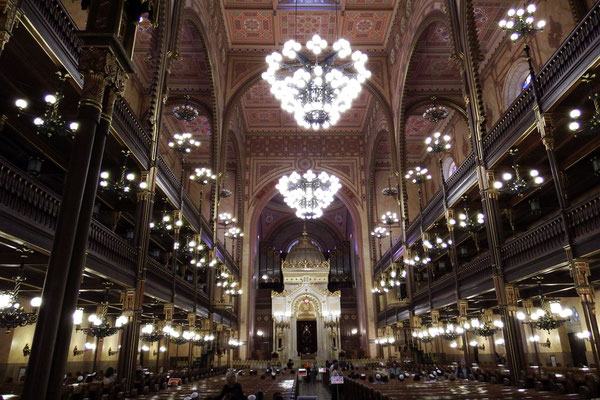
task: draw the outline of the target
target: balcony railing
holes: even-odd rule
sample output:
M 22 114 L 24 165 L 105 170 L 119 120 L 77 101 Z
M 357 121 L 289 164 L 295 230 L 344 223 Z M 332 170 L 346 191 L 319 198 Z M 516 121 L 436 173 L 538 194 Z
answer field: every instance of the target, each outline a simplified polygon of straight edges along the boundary
M 134 115 L 133 111 L 124 99 L 120 98 L 115 102 L 113 117 L 113 126 L 132 152 L 135 157 L 139 160 L 145 170 L 149 168 L 149 155 L 151 151 L 152 141 L 151 137 Z
M 13 165 L 6 159 L 0 157 L 0 206 L 10 212 L 53 235 L 56 226 L 60 204 L 60 197 L 55 193 L 41 184 Z M 137 250 L 124 239 L 112 232 L 97 221 L 93 220 L 91 226 L 88 242 L 88 249 L 101 259 L 113 265 L 128 269 L 135 269 Z M 13 226 L 17 232 L 19 227 Z M 9 234 L 16 233 L 6 230 Z
M 23 0 L 22 7 L 24 14 L 27 19 L 44 39 L 53 52 L 63 63 L 65 67 L 75 80 L 81 83 L 80 75 L 77 70 L 81 45 L 81 41 L 77 35 L 77 28 L 67 11 L 59 0 Z

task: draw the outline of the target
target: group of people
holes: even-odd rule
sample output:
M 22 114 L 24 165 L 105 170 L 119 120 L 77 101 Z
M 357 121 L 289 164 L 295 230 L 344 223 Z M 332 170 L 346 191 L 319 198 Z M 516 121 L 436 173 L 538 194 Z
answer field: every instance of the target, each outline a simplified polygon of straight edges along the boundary
M 229 370 L 225 376 L 226 382 L 222 389 L 220 394 L 214 397 L 205 399 L 208 400 L 264 400 L 264 394 L 262 391 L 246 396 L 244 393 L 242 386 L 237 380 L 238 373 L 233 370 Z M 198 397 L 198 393 L 194 391 L 191 395 L 186 397 L 185 400 L 193 400 Z M 278 392 L 273 395 L 273 400 L 283 400 L 283 395 Z M 275 376 L 276 374 L 271 368 L 271 375 Z
M 104 385 L 109 385 L 115 382 L 116 376 L 114 368 L 110 367 L 105 371 L 93 372 L 91 373 L 87 372 L 83 372 L 77 371 L 74 375 L 70 373 L 65 374 L 64 379 L 64 384 L 75 384 L 84 383 L 103 382 Z

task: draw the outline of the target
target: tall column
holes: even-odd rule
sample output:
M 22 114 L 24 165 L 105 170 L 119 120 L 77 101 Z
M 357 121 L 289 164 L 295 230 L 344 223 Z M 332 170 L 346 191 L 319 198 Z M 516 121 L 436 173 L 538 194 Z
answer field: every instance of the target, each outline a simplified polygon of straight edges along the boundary
M 190 332 L 194 332 L 196 323 L 196 316 L 195 311 L 191 313 L 188 313 L 188 328 Z M 192 368 L 193 358 L 193 339 L 188 342 L 188 368 Z
M 73 252 L 69 268 L 61 314 L 59 328 L 54 350 L 56 354 L 51 373 L 48 390 L 49 397 L 56 398 L 60 395 L 61 389 L 60 384 L 63 378 L 68 356 L 70 341 L 65 339 L 70 337 L 73 327 L 72 316 L 77 306 L 80 285 L 87 253 L 87 244 L 102 162 L 106 140 L 109 133 L 112 119 L 112 114 L 117 93 L 124 89 L 124 75 L 119 77 L 107 77 L 113 81 L 105 90 L 102 114 L 94 139 L 83 200 L 79 215 L 75 237 Z
M 77 118 L 79 128 L 74 140 L 73 150 L 63 192 L 70 194 L 62 199 L 52 250 L 49 261 L 42 296 L 43 300 L 38 316 L 23 394 L 23 399 L 45 398 L 49 387 L 51 372 L 58 367 L 62 371 L 65 362 L 54 363 L 60 359 L 66 359 L 67 353 L 59 354 L 54 350 L 61 322 L 67 323 L 71 315 L 60 315 L 63 304 L 75 244 L 79 218 L 83 203 L 91 157 L 97 129 L 99 124 L 106 84 L 107 72 L 116 67 L 116 62 L 109 52 L 91 48 L 85 50 L 80 60 L 80 66 L 84 73 L 84 85 Z M 52 386 L 60 386 L 60 382 L 52 382 Z
M 147 183 L 147 189 L 138 192 L 137 197 L 136 222 L 134 240 L 138 254 L 136 264 L 136 279 L 134 301 L 129 322 L 125 327 L 122 337 L 122 345 L 119 355 L 117 372 L 119 377 L 126 380 L 126 391 L 129 392 L 133 387 L 133 378 L 135 373 L 139 343 L 141 316 L 145 291 L 146 271 L 146 264 L 147 260 L 150 234 L 149 229 L 149 222 L 151 218 L 154 201 L 156 178 L 156 168 L 152 166 L 149 172 L 142 172 L 142 181 Z
M 575 260 L 570 256 L 570 264 L 571 272 L 576 288 L 577 292 L 580 297 L 587 329 L 591 334 L 590 342 L 595 364 L 600 366 L 600 333 L 595 311 L 595 294 L 594 287 L 589 283 L 590 271 L 589 263 L 579 260 Z M 599 376 L 600 374 L 597 367 L 596 372 Z
M 166 351 L 164 352 L 163 369 L 164 371 L 168 371 L 170 363 L 170 336 L 165 337 L 165 343 Z M 167 325 L 172 324 L 173 319 L 174 305 L 172 304 L 164 304 L 165 324 Z
M 506 283 L 503 270 L 502 258 L 500 249 L 503 242 L 502 223 L 499 210 L 497 196 L 491 185 L 490 175 L 486 163 L 482 139 L 486 134 L 486 118 L 482 95 L 483 91 L 479 75 L 480 52 L 472 0 L 462 0 L 458 1 L 446 0 L 446 7 L 453 38 L 453 48 L 455 59 L 459 60 L 463 83 L 463 87 L 469 128 L 472 138 L 472 146 L 476 156 L 478 185 L 485 219 L 485 227 L 488 239 L 496 296 L 502 315 L 508 340 L 512 343 L 515 332 L 513 319 L 507 311 L 505 287 Z M 521 358 L 509 357 L 509 362 L 511 366 L 511 381 L 518 382 L 521 366 Z M 517 343 L 513 342 L 512 346 L 517 349 Z
M 463 326 L 464 323 L 468 321 L 467 313 L 468 305 L 468 300 L 458 300 L 458 308 L 459 314 L 458 321 L 460 326 Z M 468 344 L 467 332 L 465 330 L 462 335 L 463 349 L 463 356 L 467 365 L 471 366 Z
M 519 294 L 517 286 L 513 284 L 506 284 L 497 276 L 493 278 L 496 288 L 496 292 L 502 294 L 503 299 L 499 306 L 501 316 L 504 324 L 503 331 L 505 342 L 505 347 L 507 351 L 507 361 L 511 371 L 519 371 L 524 370 L 527 364 L 525 356 L 525 350 L 523 347 L 522 325 L 516 316 L 518 304 Z M 516 383 L 520 376 L 517 377 Z

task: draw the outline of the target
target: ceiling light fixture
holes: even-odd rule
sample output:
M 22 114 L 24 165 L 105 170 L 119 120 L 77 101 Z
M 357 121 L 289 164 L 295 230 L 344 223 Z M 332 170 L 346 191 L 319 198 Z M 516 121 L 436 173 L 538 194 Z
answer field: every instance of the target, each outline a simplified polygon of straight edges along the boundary
M 177 119 L 182 121 L 191 122 L 197 118 L 199 114 L 198 109 L 193 106 L 189 104 L 190 96 L 185 94 L 184 98 L 185 100 L 184 104 L 176 106 L 172 110 L 174 115 Z
M 423 114 L 424 119 L 430 122 L 435 123 L 448 117 L 449 113 L 446 107 L 436 104 L 437 99 L 434 95 L 431 99 L 433 104 L 428 108 L 427 108 Z
M 302 52 L 302 45 L 294 40 L 288 40 L 284 45 L 282 52 L 274 52 L 265 58 L 269 68 L 261 75 L 271 86 L 271 92 L 281 103 L 281 107 L 286 111 L 293 114 L 299 126 L 312 130 L 326 129 L 338 122 L 340 114 L 350 109 L 353 100 L 357 98 L 366 79 L 370 78 L 371 73 L 365 66 L 368 56 L 357 49 L 353 53 L 349 42 L 343 38 L 338 40 L 332 45 L 333 52 L 319 57 L 328 47 L 327 41 L 315 34 L 306 44 L 306 48 L 314 57 Z M 350 62 L 343 61 L 350 55 Z M 290 61 L 284 62 L 284 57 Z
M 302 175 L 294 171 L 290 176 L 283 175 L 280 179 L 276 187 L 283 196 L 286 204 L 292 208 L 296 209 L 296 215 L 302 219 L 315 219 L 323 215 L 323 210 L 333 202 L 334 196 L 341 187 L 339 180 L 336 176 L 330 175 L 323 171 L 319 175 L 315 174 L 312 170 L 308 170 Z

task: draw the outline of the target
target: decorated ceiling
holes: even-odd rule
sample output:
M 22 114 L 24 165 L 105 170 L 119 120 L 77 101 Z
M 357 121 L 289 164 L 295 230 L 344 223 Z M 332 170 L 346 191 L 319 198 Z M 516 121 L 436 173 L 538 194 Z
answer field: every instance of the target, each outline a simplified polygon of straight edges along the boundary
M 281 45 L 289 39 L 295 39 L 301 42 L 305 42 L 316 33 L 331 42 L 342 36 L 358 47 L 362 46 L 371 50 L 384 47 L 389 31 L 395 8 L 399 2 L 395 0 L 255 0 L 222 0 L 225 12 L 228 37 L 232 49 L 246 49 L 250 46 L 274 48 Z

